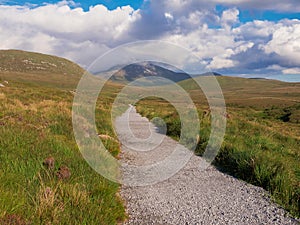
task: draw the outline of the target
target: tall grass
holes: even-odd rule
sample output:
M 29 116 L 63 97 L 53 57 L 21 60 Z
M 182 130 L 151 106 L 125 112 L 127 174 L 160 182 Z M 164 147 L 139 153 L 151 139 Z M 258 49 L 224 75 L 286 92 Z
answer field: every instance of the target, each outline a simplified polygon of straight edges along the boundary
M 118 195 L 119 185 L 105 179 L 94 171 L 85 161 L 78 149 L 73 136 L 71 113 L 73 95 L 69 91 L 26 84 L 10 81 L 10 86 L 0 90 L 1 103 L 0 108 L 0 186 L 0 224 L 10 221 L 27 224 L 116 224 L 126 218 L 122 200 Z M 111 99 L 105 98 L 98 102 L 96 118 L 99 132 L 114 136 L 109 113 L 109 103 L 106 108 L 102 106 L 102 101 L 106 104 Z M 55 173 L 62 164 L 70 168 L 72 174 L 69 180 L 58 180 Z M 114 141 L 107 139 L 104 143 L 115 157 L 119 152 L 119 145 Z M 48 170 L 43 165 L 43 160 L 49 156 L 53 156 L 56 162 L 54 170 Z
M 300 215 L 300 172 L 299 168 L 300 156 L 300 139 L 295 135 L 297 126 L 286 135 L 277 127 L 287 125 L 274 118 L 266 118 L 261 116 L 264 109 L 258 110 L 243 107 L 241 108 L 228 108 L 230 117 L 228 121 L 226 133 L 223 144 L 213 164 L 219 169 L 236 177 L 258 186 L 262 187 L 270 192 L 276 202 L 280 204 L 293 215 L 299 217 Z M 138 110 L 142 115 L 151 119 L 154 116 L 163 118 L 166 122 L 168 129 L 167 134 L 177 140 L 179 139 L 180 133 L 179 119 L 173 107 L 166 102 L 158 101 L 154 103 L 155 99 L 143 99 L 137 105 Z M 202 155 L 207 144 L 210 133 L 210 115 L 204 107 L 198 107 L 199 115 L 201 119 L 200 137 L 197 147 L 195 151 L 197 155 Z

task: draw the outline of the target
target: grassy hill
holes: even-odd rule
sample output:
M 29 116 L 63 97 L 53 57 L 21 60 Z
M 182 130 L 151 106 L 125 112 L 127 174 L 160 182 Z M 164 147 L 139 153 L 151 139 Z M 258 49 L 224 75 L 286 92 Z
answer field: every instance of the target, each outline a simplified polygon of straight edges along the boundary
M 81 67 L 74 63 L 68 60 L 59 57 L 36 53 L 17 50 L 0 50 L 0 69 L 1 79 L 9 81 L 9 80 L 18 81 L 22 83 L 37 85 L 41 85 L 50 87 L 67 88 L 75 88 L 78 82 L 84 71 Z
M 74 75 L 74 76 L 82 74 L 83 70 L 80 66 L 66 59 L 55 56 L 47 55 L 39 53 L 28 52 L 19 50 L 0 50 L 0 72 L 13 72 L 36 73 L 48 73 L 63 74 Z
M 34 53 L 15 51 L 0 51 L 0 82 L 6 87 L 0 87 L 0 210 L 0 224 L 115 224 L 125 218 L 124 208 L 121 200 L 118 196 L 119 185 L 106 180 L 93 170 L 86 162 L 79 151 L 73 136 L 72 120 L 71 115 L 73 96 L 73 92 L 83 72 L 82 68 L 71 62 L 61 58 Z M 110 115 L 110 105 L 114 97 L 114 91 L 119 89 L 119 86 L 110 84 L 104 91 L 104 96 L 97 104 L 96 120 L 99 133 L 115 137 L 111 124 Z M 117 156 L 120 144 L 112 140 L 103 140 L 105 145 L 113 155 Z M 71 172 L 71 177 L 66 180 L 59 180 L 56 175 L 61 166 L 67 166 Z M 51 155 L 55 160 L 54 170 L 48 169 L 43 165 L 43 161 Z

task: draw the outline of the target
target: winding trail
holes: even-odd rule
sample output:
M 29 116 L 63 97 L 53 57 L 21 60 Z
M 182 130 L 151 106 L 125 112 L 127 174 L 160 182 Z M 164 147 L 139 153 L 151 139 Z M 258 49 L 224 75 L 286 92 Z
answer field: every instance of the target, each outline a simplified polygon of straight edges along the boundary
M 261 188 L 246 183 L 242 181 L 220 172 L 211 165 L 205 170 L 199 169 L 199 165 L 203 163 L 202 158 L 192 155 L 189 161 L 184 168 L 168 179 L 151 185 L 143 186 L 136 186 L 122 185 L 121 194 L 126 203 L 129 220 L 125 224 L 221 224 L 299 224 L 299 222 L 288 216 L 284 210 L 270 200 L 268 193 Z M 147 138 L 150 134 L 155 135 L 156 128 L 147 119 L 142 117 L 136 112 L 134 107 L 130 107 L 125 114 L 118 118 L 115 123 L 119 139 L 122 143 L 122 147 L 121 162 L 129 164 L 133 164 L 138 166 L 160 161 L 171 153 L 173 147 L 179 144 L 170 138 L 162 135 L 155 138 L 160 138 L 163 136 L 163 142 L 156 148 L 150 151 L 140 151 L 144 149 L 136 150 L 135 145 L 139 148 L 144 145 L 137 139 L 133 141 L 128 135 L 128 128 L 125 124 L 129 122 L 130 128 L 137 138 Z M 130 179 L 131 170 L 124 166 L 123 171 L 124 176 Z

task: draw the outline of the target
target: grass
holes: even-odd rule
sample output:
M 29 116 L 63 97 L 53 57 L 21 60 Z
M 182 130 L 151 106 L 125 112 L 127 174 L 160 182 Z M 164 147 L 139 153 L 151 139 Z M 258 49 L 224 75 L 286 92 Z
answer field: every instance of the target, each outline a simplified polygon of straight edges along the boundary
M 0 51 L 0 82 L 6 86 L 0 89 L 0 224 L 116 224 L 126 219 L 123 203 L 118 194 L 119 185 L 105 179 L 94 171 L 86 162 L 79 151 L 74 139 L 71 114 L 74 91 L 83 71 L 80 67 L 64 59 L 45 55 L 18 51 Z M 219 169 L 268 190 L 276 201 L 297 217 L 300 213 L 300 171 L 299 167 L 300 151 L 300 128 L 299 124 L 300 84 L 287 84 L 283 82 L 224 77 L 217 77 L 224 92 L 229 117 L 225 139 L 221 149 L 214 162 Z M 119 152 L 119 143 L 115 141 L 116 137 L 111 122 L 111 106 L 122 86 L 108 82 L 97 102 L 96 123 L 98 131 L 104 138 L 103 142 L 112 155 L 117 157 Z M 138 111 L 149 118 L 160 117 L 166 121 L 168 135 L 178 140 L 180 135 L 181 123 L 175 109 L 164 100 L 152 97 L 144 99 L 137 104 Z M 206 147 L 210 133 L 210 112 L 204 95 L 191 80 L 181 81 L 180 85 L 187 90 L 197 106 L 201 123 L 196 153 L 201 155 Z M 70 179 L 62 181 L 57 179 L 55 174 L 59 167 L 64 165 L 69 167 L 72 174 Z M 56 161 L 54 170 L 46 169 L 43 165 L 44 159 L 52 155 Z M 59 63 L 64 66 L 56 67 Z M 155 121 L 162 125 L 160 120 Z
M 126 218 L 123 202 L 118 193 L 120 186 L 105 179 L 94 171 L 86 162 L 79 151 L 73 136 L 71 112 L 73 97 L 71 90 L 75 89 L 76 79 L 70 76 L 62 76 L 60 81 L 51 77 L 43 78 L 44 74 L 31 73 L 25 79 L 26 72 L 21 79 L 20 73 L 6 72 L 0 74 L 0 83 L 5 80 L 9 82 L 6 87 L 0 89 L 1 108 L 0 113 L 0 208 L 0 224 L 14 223 L 19 224 L 116 224 Z M 115 137 L 110 120 L 110 108 L 116 87 L 112 86 L 105 89 L 103 97 L 98 101 L 96 114 L 97 126 L 99 133 Z M 69 167 L 72 174 L 69 180 L 61 181 L 56 178 L 55 173 L 62 164 Z M 119 152 L 119 144 L 113 140 L 107 139 L 103 143 L 115 157 Z M 53 156 L 56 161 L 54 170 L 48 170 L 43 165 L 43 160 L 49 156 Z M 53 76 L 60 78 L 58 74 Z M 61 85 L 56 85 L 59 81 Z
M 253 80 L 238 78 L 222 77 L 218 77 L 219 82 L 223 90 L 227 106 L 228 117 L 226 134 L 221 148 L 213 163 L 219 169 L 236 177 L 263 188 L 270 192 L 275 201 L 281 205 L 296 217 L 300 217 L 300 172 L 299 168 L 300 156 L 300 126 L 299 121 L 300 91 L 300 84 L 291 84 L 275 81 Z M 167 102 L 157 98 L 149 97 L 138 102 L 137 109 L 142 115 L 151 119 L 155 117 L 159 117 L 164 119 L 167 126 L 167 134 L 177 140 L 180 138 L 180 120 L 174 107 Z M 196 154 L 202 155 L 207 144 L 210 133 L 210 112 L 208 108 L 207 102 L 202 92 L 197 90 L 195 83 L 191 81 L 184 81 L 179 83 L 187 90 L 197 106 L 201 124 L 199 134 L 200 138 L 196 150 Z

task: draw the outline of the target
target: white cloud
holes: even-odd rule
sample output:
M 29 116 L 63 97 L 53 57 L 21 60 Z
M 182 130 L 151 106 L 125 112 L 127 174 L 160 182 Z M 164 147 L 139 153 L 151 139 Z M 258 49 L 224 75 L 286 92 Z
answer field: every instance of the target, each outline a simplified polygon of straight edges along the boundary
M 89 63 L 87 58 L 91 59 L 91 55 L 97 55 L 94 51 L 99 51 L 98 55 L 109 48 L 132 39 L 128 34 L 128 30 L 133 22 L 139 18 L 139 10 L 135 10 L 128 6 L 109 11 L 104 5 L 99 5 L 92 7 L 85 13 L 82 8 L 71 8 L 69 4 L 75 5 L 73 3 L 64 1 L 56 4 L 50 4 L 33 8 L 26 6 L 0 6 L 0 48 L 3 49 L 15 48 L 52 54 L 59 54 L 60 56 L 67 57 L 81 63 Z M 76 50 L 80 57 L 75 54 Z
M 300 66 L 300 21 L 295 19 L 293 24 L 290 24 L 290 20 L 286 26 L 284 23 L 285 21 L 281 22 L 281 26 L 276 29 L 273 34 L 272 38 L 264 47 L 264 49 L 267 54 L 274 53 L 275 53 L 280 56 L 287 61 L 289 62 L 286 63 L 288 63 Z
M 250 48 L 254 47 L 254 43 L 250 42 L 245 42 L 233 48 L 229 48 L 224 51 L 223 54 L 217 56 L 213 58 L 213 59 L 209 65 L 208 67 L 211 69 L 220 69 L 231 68 L 238 65 L 238 61 L 236 60 L 231 59 L 232 56 L 245 52 Z
M 270 65 L 272 66 L 268 66 L 266 69 L 279 72 L 279 73 L 281 72 L 283 74 L 300 74 L 300 68 L 298 67 L 288 68 L 277 65 Z
M 235 8 L 231 8 L 233 9 L 230 9 L 223 11 L 221 19 L 221 24 L 222 22 L 223 26 L 228 27 L 230 28 L 233 24 L 237 23 L 239 20 L 238 15 L 239 17 L 239 10 Z
M 209 68 L 212 69 L 219 69 L 230 68 L 236 66 L 238 63 L 237 62 L 230 59 L 223 58 L 218 56 L 214 57 L 212 61 L 209 65 Z
M 299 74 L 300 76 L 300 68 L 299 67 L 297 68 L 293 68 L 285 69 L 282 71 L 284 75 L 285 74 Z
M 235 38 L 236 37 L 230 30 L 221 28 L 217 29 L 213 29 L 208 27 L 207 25 L 203 25 L 202 27 L 196 30 L 190 32 L 186 34 L 174 34 L 166 35 L 164 39 L 182 46 L 186 48 L 191 49 L 198 57 L 203 59 L 207 59 L 207 63 L 208 69 L 218 69 L 234 67 L 239 62 L 230 58 L 238 54 L 243 53 L 252 48 L 255 44 L 251 41 L 239 40 L 241 41 L 236 41 Z
M 166 18 L 170 20 L 173 20 L 174 18 L 172 14 L 171 13 L 167 13 L 166 11 L 165 16 Z
M 247 23 L 233 29 L 232 33 L 238 37 L 241 36 L 246 39 L 253 39 L 257 40 L 260 39 L 264 40 L 274 33 L 275 30 L 278 25 L 276 23 L 269 21 L 267 21 L 255 20 L 251 22 L 247 22 Z
M 191 31 L 186 34 L 168 34 L 163 37 L 163 39 L 182 46 L 191 50 L 200 58 L 209 58 L 213 57 L 217 55 L 223 54 L 226 49 L 235 45 L 234 37 L 227 32 L 223 29 L 209 29 L 207 25 L 203 25 L 203 26 L 196 30 Z
M 43 31 L 55 34 L 59 34 L 61 33 L 68 34 L 68 33 L 72 34 L 90 32 L 94 33 L 101 32 L 105 37 L 114 38 L 119 35 L 119 33 L 124 31 L 132 21 L 136 18 L 138 11 L 134 11 L 131 7 L 127 6 L 110 11 L 104 5 L 98 5 L 90 8 L 88 12 L 84 12 L 82 8 L 71 9 L 69 5 L 59 3 L 57 4 L 46 5 L 31 9 L 26 7 L 10 6 L 11 7 L 4 6 L 0 6 L 1 13 L 0 18 L 1 23 L 13 24 L 17 24 L 20 26 L 30 26 Z M 117 27 L 121 27 L 121 29 L 114 30 Z
M 190 1 L 186 0 L 163 0 L 161 1 L 163 5 L 163 7 L 164 7 L 176 12 L 176 11 L 180 11 L 185 8 L 190 4 Z M 154 2 L 153 0 L 152 2 Z

